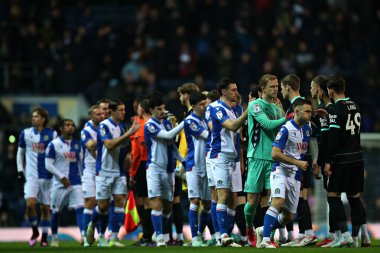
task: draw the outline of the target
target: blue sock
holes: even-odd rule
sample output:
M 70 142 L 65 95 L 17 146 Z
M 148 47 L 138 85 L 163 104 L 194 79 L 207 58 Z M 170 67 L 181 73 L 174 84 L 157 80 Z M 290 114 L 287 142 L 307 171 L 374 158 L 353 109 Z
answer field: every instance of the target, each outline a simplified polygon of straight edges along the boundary
M 267 211 L 264 217 L 264 226 L 263 237 L 268 237 L 269 239 L 271 231 L 276 229 L 280 227 L 281 225 L 278 221 L 278 217 L 279 213 L 277 209 L 273 207 L 270 207 Z
M 223 204 L 217 204 L 216 211 L 219 228 L 221 235 L 229 233 L 227 231 L 226 222 L 227 210 L 227 206 Z
M 100 213 L 98 206 L 97 205 L 93 211 L 93 212 L 91 220 L 94 226 L 98 226 L 98 228 L 101 234 L 104 234 L 107 227 L 108 219 L 108 213 Z
M 200 221 L 198 231 L 201 234 L 203 234 L 205 228 L 209 221 L 210 217 L 210 211 L 206 211 L 203 209 L 200 215 Z
M 217 217 L 216 210 L 217 202 L 214 200 L 212 200 L 211 207 L 211 217 L 214 229 L 215 232 L 219 232 L 219 227 Z
M 111 231 L 112 231 L 112 226 L 114 211 L 115 206 L 114 205 L 114 201 L 111 201 L 109 204 L 109 209 L 108 214 L 109 212 L 108 223 L 108 230 Z
M 162 211 L 153 210 L 152 208 L 151 215 L 152 222 L 156 236 L 162 234 L 163 221 L 162 216 Z
M 83 224 L 84 232 L 86 233 L 88 225 L 91 220 L 91 217 L 93 213 L 93 210 L 89 209 L 85 208 L 87 209 L 84 209 L 83 214 Z
M 189 223 L 191 231 L 192 237 L 192 238 L 197 237 L 198 225 L 198 212 L 199 206 L 194 204 L 190 204 L 189 213 Z
M 32 227 L 36 227 L 37 225 L 37 217 L 36 216 L 32 216 L 28 218 L 29 223 Z
M 84 231 L 83 220 L 83 212 L 84 208 L 82 207 L 75 209 L 76 215 L 76 221 L 79 228 L 81 232 Z
M 232 232 L 234 227 L 235 219 L 235 213 L 236 213 L 234 209 L 227 208 L 226 225 L 228 235 L 231 235 Z
M 40 225 L 42 229 L 42 233 L 45 234 L 49 233 L 48 232 L 48 230 L 50 226 L 50 220 L 41 220 Z
M 114 210 L 112 224 L 111 231 L 114 233 L 119 233 L 120 228 L 122 225 L 124 221 L 125 211 L 123 207 L 115 207 Z
M 52 234 L 57 234 L 58 230 L 60 215 L 60 213 L 58 212 L 53 212 L 51 215 L 51 228 Z

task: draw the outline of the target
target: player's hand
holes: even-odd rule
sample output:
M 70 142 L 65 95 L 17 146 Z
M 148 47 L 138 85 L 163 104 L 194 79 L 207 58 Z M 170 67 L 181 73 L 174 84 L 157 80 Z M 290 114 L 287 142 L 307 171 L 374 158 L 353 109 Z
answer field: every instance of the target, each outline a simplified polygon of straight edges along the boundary
M 130 189 L 134 188 L 134 187 L 136 184 L 136 180 L 132 177 L 130 177 L 129 181 L 129 185 Z
M 289 115 L 285 116 L 288 122 L 290 120 L 294 117 L 294 112 L 290 113 Z
M 273 98 L 273 103 L 281 108 L 283 108 L 283 106 L 280 100 L 276 97 L 277 98 Z
M 326 163 L 324 169 L 324 171 L 325 175 L 329 177 L 329 175 L 330 177 L 332 173 L 331 169 L 331 167 L 330 163 Z
M 313 170 L 313 172 L 314 178 L 318 180 L 321 179 L 321 174 L 320 176 L 321 170 L 321 169 L 319 165 L 317 163 L 317 159 L 313 161 L 313 166 L 312 164 Z
M 25 176 L 23 171 L 19 171 L 21 172 L 18 172 L 18 180 L 21 184 L 25 184 L 26 181 Z
M 70 185 L 70 181 L 65 177 L 64 176 L 61 180 L 61 183 L 65 186 L 63 187 L 68 188 Z
M 301 169 L 305 171 L 306 171 L 309 166 L 308 162 L 306 161 L 299 160 L 296 166 Z
M 137 120 L 134 120 L 133 123 L 129 129 L 127 133 L 130 135 L 136 132 L 140 127 L 140 125 Z
M 323 118 L 327 118 L 328 116 L 328 112 L 324 109 L 317 109 L 316 111 L 315 109 L 315 113 L 318 117 L 319 116 Z

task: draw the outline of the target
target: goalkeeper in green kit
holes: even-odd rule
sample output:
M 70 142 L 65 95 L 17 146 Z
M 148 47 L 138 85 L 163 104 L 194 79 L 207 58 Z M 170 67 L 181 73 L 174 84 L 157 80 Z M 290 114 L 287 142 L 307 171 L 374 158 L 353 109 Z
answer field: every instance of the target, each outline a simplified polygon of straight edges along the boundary
M 277 97 L 279 86 L 276 75 L 266 74 L 259 79 L 259 86 L 262 92 L 262 98 L 252 101 L 248 107 L 248 148 L 247 152 L 248 164 L 248 173 L 244 191 L 247 192 L 247 202 L 244 208 L 247 230 L 247 236 L 251 247 L 256 247 L 256 241 L 253 224 L 253 221 L 260 198 L 260 194 L 265 186 L 268 196 L 270 196 L 270 175 L 274 161 L 273 162 L 271 154 L 272 148 L 272 144 L 280 126 L 293 117 L 293 114 L 283 117 L 284 113 L 280 102 Z

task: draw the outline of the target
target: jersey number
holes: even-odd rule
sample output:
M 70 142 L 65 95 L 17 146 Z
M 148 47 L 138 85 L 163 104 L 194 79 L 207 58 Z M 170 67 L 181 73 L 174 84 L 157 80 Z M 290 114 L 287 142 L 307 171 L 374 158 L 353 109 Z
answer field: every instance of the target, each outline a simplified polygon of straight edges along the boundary
M 351 135 L 354 135 L 355 133 L 355 128 L 358 127 L 358 133 L 360 133 L 360 113 L 357 112 L 354 116 L 352 121 L 351 116 L 351 114 L 348 114 L 346 125 L 346 130 L 350 130 L 351 131 Z

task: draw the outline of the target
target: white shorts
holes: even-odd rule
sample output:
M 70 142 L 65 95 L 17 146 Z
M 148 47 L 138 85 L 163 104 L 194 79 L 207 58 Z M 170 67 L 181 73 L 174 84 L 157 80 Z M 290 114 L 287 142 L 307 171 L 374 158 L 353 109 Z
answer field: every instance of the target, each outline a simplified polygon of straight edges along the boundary
M 213 172 L 213 168 L 214 164 L 213 159 L 206 157 L 206 169 L 208 181 L 208 186 L 210 187 L 214 187 L 216 186 L 215 183 Z
M 240 161 L 235 163 L 235 168 L 232 172 L 231 181 L 232 179 L 232 185 L 231 192 L 241 192 L 242 190 L 242 178 L 240 165 Z
M 66 188 L 62 187 L 64 186 L 56 187 L 58 188 L 53 187 L 51 193 L 51 210 L 54 212 L 60 212 L 66 204 L 68 204 L 68 208 L 71 209 L 76 209 L 84 206 L 84 199 L 81 185 L 76 185 Z
M 188 192 L 188 198 L 190 199 L 194 198 L 198 198 L 202 200 L 211 200 L 211 196 L 210 189 L 208 185 L 207 175 L 204 172 L 203 175 L 198 172 L 193 170 L 193 171 L 186 172 L 186 176 Z
M 150 165 L 147 170 L 146 173 L 148 193 L 148 197 L 151 198 L 160 197 L 169 201 L 173 201 L 174 183 L 174 173 L 167 173 L 166 170 L 167 169 L 163 170 L 154 166 Z
M 232 191 L 232 173 L 235 169 L 235 162 L 234 160 L 230 160 L 224 157 L 219 157 L 214 159 L 213 158 L 214 165 L 213 172 L 214 178 L 216 185 L 216 189 L 231 189 Z
M 51 203 L 50 193 L 51 191 L 51 180 L 49 179 L 36 179 L 32 180 L 27 180 L 25 184 L 24 185 L 24 198 L 26 199 L 33 198 L 37 199 L 40 203 L 46 205 L 50 205 Z
M 285 199 L 284 205 L 283 207 L 292 213 L 296 213 L 299 200 L 301 182 L 286 174 L 278 167 L 275 172 L 271 172 L 270 176 L 271 194 L 271 198 L 276 197 Z
M 95 180 L 96 176 L 95 175 L 90 173 L 86 173 L 86 171 L 84 171 L 84 173 L 81 180 L 82 180 L 82 187 L 84 198 L 94 198 L 96 195 L 96 185 Z
M 127 195 L 126 178 L 125 176 L 118 177 L 104 176 L 96 176 L 95 183 L 96 181 L 96 198 L 97 200 L 101 200 L 110 199 L 112 195 Z

